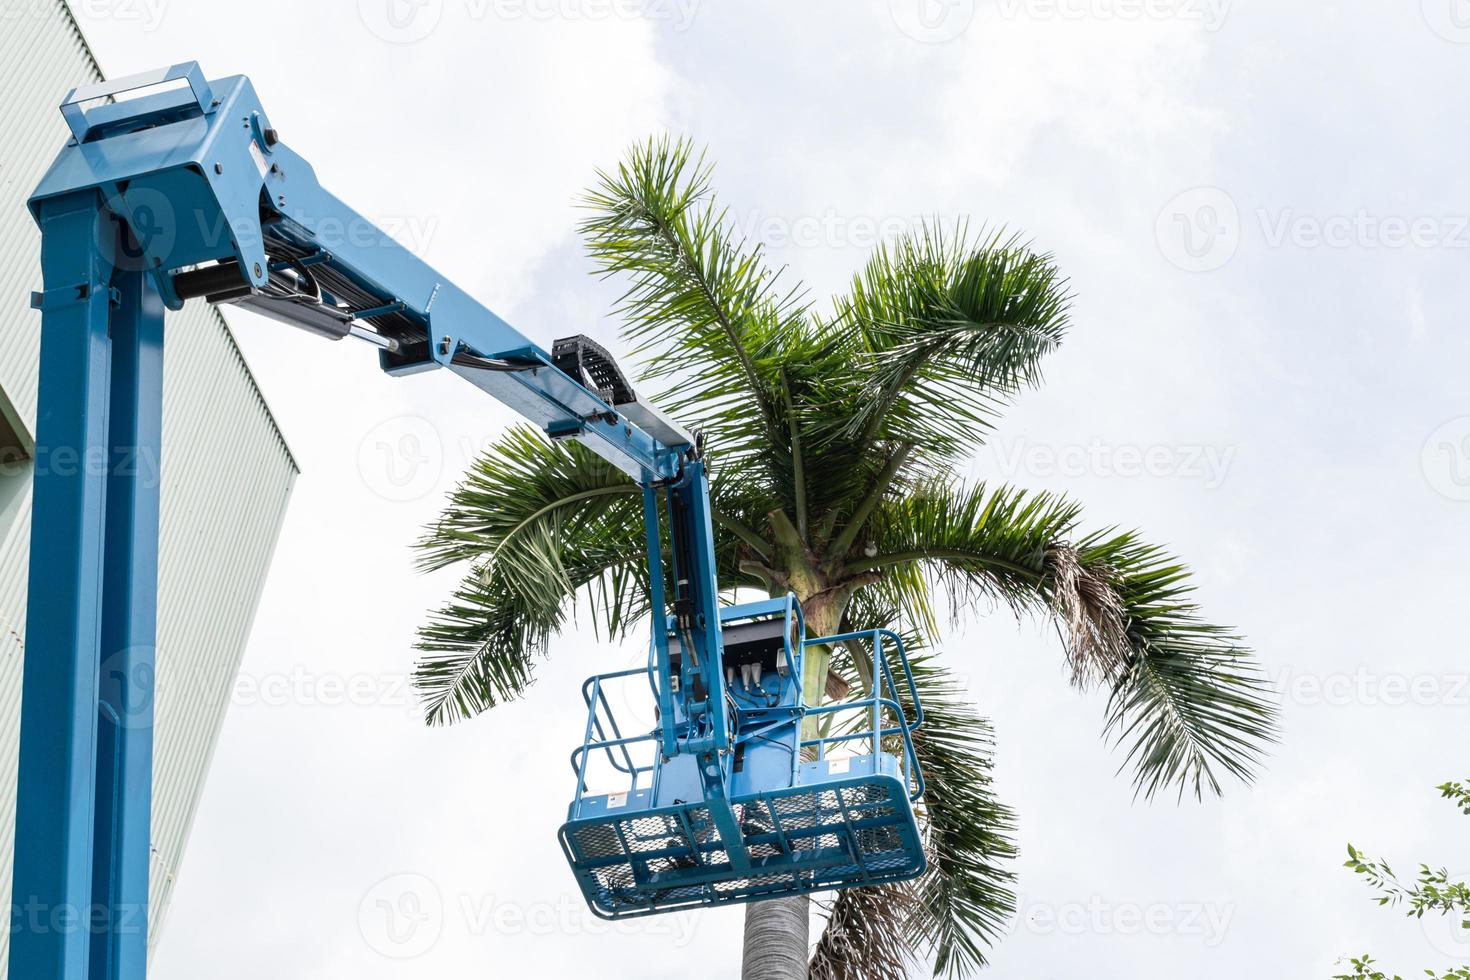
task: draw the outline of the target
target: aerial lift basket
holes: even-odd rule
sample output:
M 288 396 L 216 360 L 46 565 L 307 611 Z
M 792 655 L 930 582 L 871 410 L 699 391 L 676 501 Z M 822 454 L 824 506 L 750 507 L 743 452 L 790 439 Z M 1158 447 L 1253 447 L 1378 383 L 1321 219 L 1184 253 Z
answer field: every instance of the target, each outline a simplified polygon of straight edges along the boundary
M 721 625 L 736 743 L 729 754 L 729 808 L 735 833 L 722 834 L 713 808 L 726 803 L 702 798 L 693 755 L 661 756 L 657 730 L 626 737 L 613 703 L 629 704 L 629 691 L 650 703 L 656 701 L 661 675 L 652 656 L 648 667 L 591 677 L 582 688 L 588 710 L 584 742 L 571 756 L 578 787 L 560 836 L 566 856 L 591 907 L 602 917 L 623 918 L 689 907 L 745 902 L 818 891 L 902 881 L 919 875 L 927 864 L 914 808 L 924 789 L 912 737 L 923 716 L 901 638 L 886 629 L 807 639 L 793 598 L 723 608 Z M 817 646 L 846 646 L 878 688 L 835 703 L 809 707 L 800 694 L 804 653 Z M 589 759 L 623 782 L 618 792 L 588 794 Z M 675 665 L 682 650 L 670 639 Z

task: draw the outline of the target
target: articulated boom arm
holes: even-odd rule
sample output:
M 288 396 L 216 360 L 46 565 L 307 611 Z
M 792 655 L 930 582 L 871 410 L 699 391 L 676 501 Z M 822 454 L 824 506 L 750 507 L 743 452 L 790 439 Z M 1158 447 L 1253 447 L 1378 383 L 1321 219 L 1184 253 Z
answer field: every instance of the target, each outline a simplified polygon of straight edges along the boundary
M 61 200 L 86 198 L 125 223 L 133 239 L 126 259 L 143 269 L 167 308 L 180 309 L 185 298 L 204 297 L 211 302 L 234 303 L 335 340 L 352 335 L 380 346 L 382 369 L 394 375 L 447 366 L 557 437 L 575 437 L 643 483 L 677 478 L 692 438 L 637 398 L 603 350 L 569 341 L 549 354 L 321 186 L 309 164 L 279 139 L 247 78 L 239 76 L 205 82 L 197 63 L 185 65 L 74 90 L 62 106 L 73 135 L 30 201 L 42 226 Z M 171 83 L 181 86 L 85 109 L 87 103 L 110 96 L 154 89 Z M 587 374 L 556 369 L 575 365 Z
M 671 508 L 670 536 L 680 569 L 674 606 L 696 654 L 681 666 L 685 689 L 702 692 L 679 709 L 686 719 L 668 752 L 711 751 L 724 737 L 723 685 L 707 481 L 696 438 L 639 399 L 607 352 L 585 337 L 564 338 L 545 351 L 321 186 L 308 162 L 282 142 L 245 76 L 206 80 L 196 62 L 72 90 L 61 107 L 72 136 L 28 202 L 42 233 L 44 290 L 31 299 L 44 318 L 38 442 L 120 454 L 126 446 L 158 451 L 163 313 L 193 298 L 240 306 L 333 340 L 353 337 L 378 346 L 381 368 L 394 376 L 444 367 L 498 399 L 557 439 L 576 439 L 641 483 L 650 503 L 649 563 L 657 588 L 664 584 L 657 495 L 667 493 Z M 146 902 L 151 758 L 151 682 L 156 566 L 157 486 L 38 473 L 20 783 L 14 894 L 19 907 L 37 899 L 80 909 Z M 142 977 L 143 937 L 36 934 L 14 933 L 9 976 L 19 978 Z M 97 677 L 122 668 L 122 704 L 148 704 L 147 726 L 108 710 Z M 88 638 L 107 617 L 103 605 L 120 609 L 99 643 Z M 127 664 L 101 663 L 108 649 L 129 649 Z M 103 582 L 91 560 L 99 555 L 112 576 Z
M 578 788 L 560 839 L 593 911 L 611 917 L 897 880 L 921 873 L 925 858 L 912 807 L 923 786 L 910 734 L 923 717 L 898 637 L 880 630 L 808 640 L 794 597 L 720 607 L 708 476 L 698 439 L 639 399 L 606 351 L 581 335 L 538 346 L 319 185 L 311 166 L 280 140 L 246 77 L 206 80 L 196 63 L 73 90 L 61 106 L 72 135 L 28 203 L 41 231 L 44 289 L 31 297 L 42 315 L 37 444 L 108 460 L 107 467 L 36 467 L 13 888 L 14 909 L 72 910 L 137 914 L 148 902 L 159 486 L 130 461 L 159 458 L 164 312 L 194 298 L 242 307 L 333 340 L 351 337 L 377 346 L 381 369 L 396 376 L 443 367 L 498 399 L 557 439 L 577 439 L 643 487 L 652 628 L 649 668 L 589 680 L 587 732 L 573 759 Z M 11 931 L 9 976 L 15 980 L 143 980 L 147 930 L 26 928 Z M 801 692 L 803 650 L 811 643 L 839 643 L 870 662 L 871 690 L 845 704 L 808 706 Z M 603 682 L 632 674 L 650 686 L 658 716 L 653 732 L 624 737 L 606 710 Z M 632 780 L 627 792 L 591 795 L 587 765 L 595 755 Z M 802 740 L 802 719 L 822 715 L 821 737 Z M 829 746 L 851 752 L 861 739 L 869 753 L 828 759 Z M 650 764 L 631 758 L 637 747 L 653 748 Z

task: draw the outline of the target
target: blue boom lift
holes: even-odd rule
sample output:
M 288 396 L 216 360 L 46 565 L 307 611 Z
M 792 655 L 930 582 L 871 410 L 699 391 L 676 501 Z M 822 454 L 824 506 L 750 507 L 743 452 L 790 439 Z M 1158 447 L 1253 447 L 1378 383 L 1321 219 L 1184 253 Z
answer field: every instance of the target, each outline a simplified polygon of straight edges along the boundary
M 572 760 L 576 790 L 559 841 L 592 909 L 610 918 L 901 880 L 920 874 L 926 861 L 913 806 L 924 790 L 911 735 L 923 716 L 899 637 L 882 630 L 809 639 L 793 596 L 721 607 L 715 567 L 708 475 L 699 440 L 638 398 L 606 351 L 582 336 L 539 347 L 322 188 L 308 163 L 282 143 L 245 76 L 206 80 L 196 63 L 75 89 L 60 106 L 72 135 L 28 203 L 42 233 L 41 346 L 37 446 L 81 465 L 36 467 L 21 732 L 9 976 L 14 980 L 142 980 L 145 973 L 152 757 L 158 486 L 131 461 L 159 454 L 165 312 L 192 298 L 236 305 L 334 340 L 352 336 L 378 346 L 382 370 L 394 375 L 446 368 L 526 416 L 554 439 L 576 439 L 624 471 L 643 488 L 652 618 L 648 667 L 591 678 L 583 689 L 588 721 Z M 851 699 L 829 704 L 801 689 L 804 651 L 817 644 L 841 644 L 866 662 L 874 683 Z M 630 683 L 654 710 L 653 729 L 626 735 L 607 692 Z M 616 781 L 593 792 L 599 766 Z

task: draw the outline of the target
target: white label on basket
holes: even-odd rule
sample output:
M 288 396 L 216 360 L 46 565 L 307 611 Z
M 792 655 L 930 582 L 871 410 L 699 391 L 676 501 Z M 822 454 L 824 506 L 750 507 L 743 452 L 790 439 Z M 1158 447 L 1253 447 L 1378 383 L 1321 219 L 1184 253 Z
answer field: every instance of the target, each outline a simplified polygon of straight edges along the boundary
M 608 794 L 606 808 L 610 810 L 626 806 L 628 794 L 625 792 Z
M 848 773 L 850 760 L 848 757 L 842 757 L 829 760 L 828 771 L 830 775 L 843 774 Z

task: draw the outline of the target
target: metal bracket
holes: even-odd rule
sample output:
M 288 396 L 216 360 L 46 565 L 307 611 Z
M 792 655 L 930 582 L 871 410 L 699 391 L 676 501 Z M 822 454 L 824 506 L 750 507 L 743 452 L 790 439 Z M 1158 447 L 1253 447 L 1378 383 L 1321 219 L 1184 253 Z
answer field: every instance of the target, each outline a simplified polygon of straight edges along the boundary
M 107 289 L 109 302 L 113 305 L 118 305 L 121 301 L 120 291 L 116 288 L 85 282 L 72 285 L 31 292 L 30 307 L 43 312 L 58 309 L 78 303 L 87 303 L 91 298 L 93 289 L 99 287 Z

